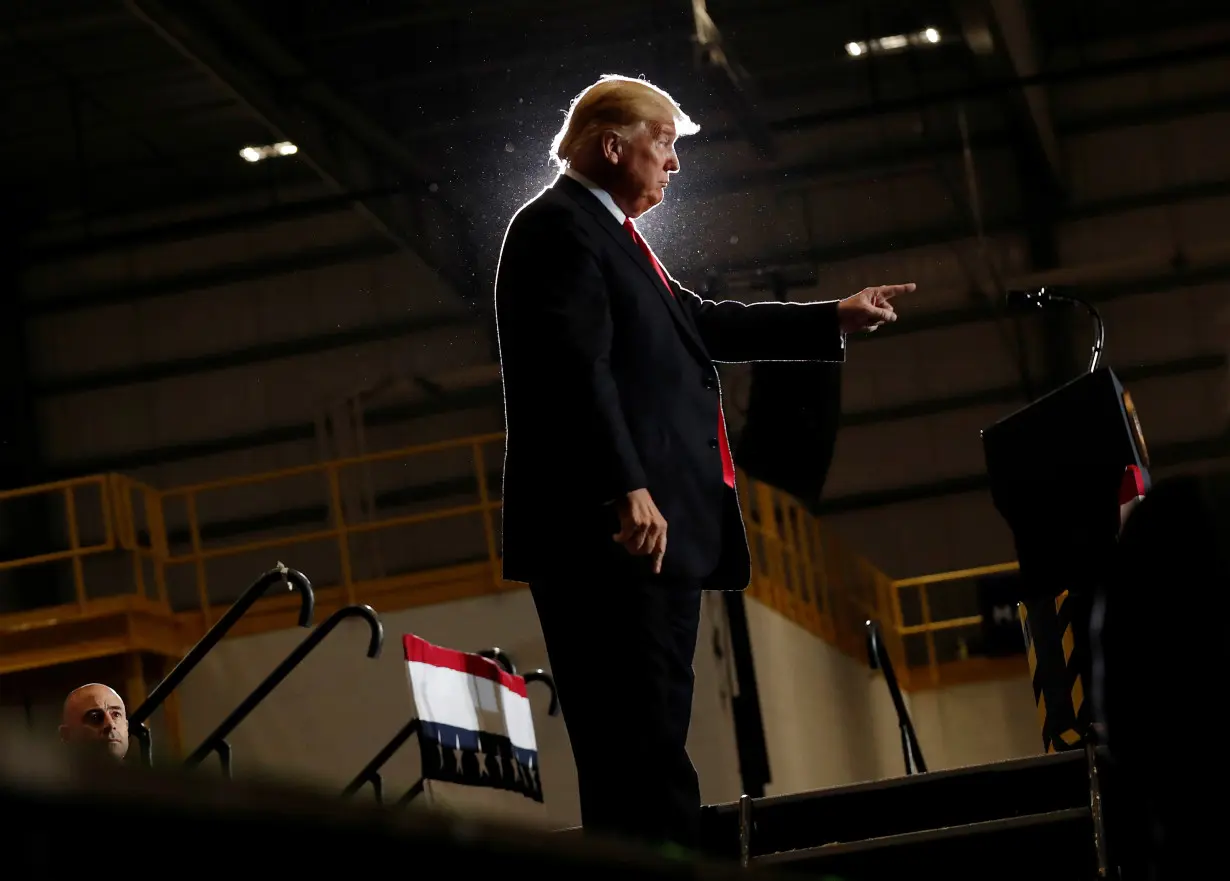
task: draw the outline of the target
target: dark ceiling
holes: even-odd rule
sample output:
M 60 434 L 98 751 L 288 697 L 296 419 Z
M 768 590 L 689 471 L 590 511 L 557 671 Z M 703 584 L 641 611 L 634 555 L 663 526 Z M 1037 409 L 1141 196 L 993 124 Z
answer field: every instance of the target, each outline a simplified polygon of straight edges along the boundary
M 358 197 L 388 233 L 415 247 L 459 287 L 475 296 L 487 284 L 500 234 L 512 209 L 551 175 L 545 148 L 573 94 L 605 71 L 644 75 L 668 88 L 704 128 L 685 150 L 706 168 L 681 190 L 683 196 L 704 196 L 869 162 L 918 146 L 919 132 L 943 140 L 955 126 L 951 114 L 927 116 L 929 107 L 968 101 L 974 136 L 1017 138 L 1012 71 L 977 58 L 962 35 L 959 0 L 715 0 L 707 6 L 738 79 L 698 53 L 692 5 L 685 0 L 630 0 L 609 4 L 556 0 L 509 0 L 452 5 L 422 0 L 347 2 L 288 0 L 12 0 L 0 7 L 0 82 L 9 107 L 2 147 L 9 192 L 26 239 L 84 242 L 103 236 L 155 234 L 174 208 L 232 216 Z M 1168 3 L 1033 0 L 1030 6 L 1045 80 L 1088 75 L 1106 60 L 1083 58 L 1081 48 L 1093 35 L 1126 37 L 1226 16 L 1222 4 L 1184 0 Z M 944 34 L 939 45 L 871 58 L 850 58 L 845 44 L 930 28 Z M 255 163 L 239 159 L 240 146 L 292 139 L 303 148 L 297 156 Z M 1153 64 L 1129 52 L 1117 64 Z M 876 150 L 869 150 L 868 125 L 876 130 Z

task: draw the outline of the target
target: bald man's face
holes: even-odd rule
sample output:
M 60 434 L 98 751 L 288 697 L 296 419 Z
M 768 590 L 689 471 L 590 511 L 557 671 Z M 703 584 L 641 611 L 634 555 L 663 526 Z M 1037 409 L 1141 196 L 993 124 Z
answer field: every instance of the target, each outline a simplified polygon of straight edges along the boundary
M 63 721 L 60 732 L 63 742 L 105 751 L 117 759 L 125 758 L 129 743 L 129 731 L 125 705 L 115 691 L 103 685 L 87 685 L 71 693 L 65 703 Z

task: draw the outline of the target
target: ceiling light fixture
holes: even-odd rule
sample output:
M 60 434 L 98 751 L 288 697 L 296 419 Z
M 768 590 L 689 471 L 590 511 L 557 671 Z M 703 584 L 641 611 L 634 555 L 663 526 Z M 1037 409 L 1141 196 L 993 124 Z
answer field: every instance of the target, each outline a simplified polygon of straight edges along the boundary
M 889 54 L 899 52 L 912 47 L 921 47 L 939 45 L 943 40 L 942 35 L 938 29 L 929 27 L 916 33 L 891 35 L 866 41 L 849 42 L 844 46 L 849 57 L 856 58 L 878 54 Z
M 246 146 L 239 151 L 239 156 L 250 163 L 255 163 L 267 158 L 292 155 L 298 152 L 298 148 L 293 142 L 283 141 L 271 145 L 259 146 Z

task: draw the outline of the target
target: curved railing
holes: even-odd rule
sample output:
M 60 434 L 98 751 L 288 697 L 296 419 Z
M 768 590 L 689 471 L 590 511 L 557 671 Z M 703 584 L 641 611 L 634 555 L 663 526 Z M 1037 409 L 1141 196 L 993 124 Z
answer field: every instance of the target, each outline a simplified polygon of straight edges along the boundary
M 119 597 L 135 598 L 186 623 L 190 635 L 199 636 L 219 617 L 251 574 L 282 560 L 314 575 L 318 595 L 329 609 L 366 602 L 386 611 L 518 588 L 500 579 L 498 520 L 502 433 L 493 433 L 160 490 L 119 475 L 99 475 L 0 493 L 0 507 L 41 496 L 63 514 L 53 526 L 64 546 L 35 556 L 0 560 L 0 591 L 7 573 L 39 566 L 61 567 L 62 596 L 53 601 L 57 618 L 88 616 L 117 603 L 117 580 L 127 589 Z M 1018 666 L 976 656 L 981 619 L 970 585 L 981 577 L 1015 568 L 1016 563 L 894 581 L 848 546 L 789 495 L 740 474 L 741 496 L 752 554 L 753 579 L 749 595 L 855 658 L 865 658 L 864 623 L 870 617 L 883 623 L 884 640 L 905 689 L 1020 672 Z M 296 610 L 291 599 L 263 601 L 269 627 L 293 626 Z M 0 617 L 0 630 L 15 628 L 48 610 Z M 259 626 L 260 605 L 245 620 L 246 633 Z
M 906 774 L 926 773 L 927 769 L 912 721 L 897 678 L 892 660 L 883 640 L 882 628 L 877 621 L 870 619 L 866 622 L 868 661 L 872 669 L 880 671 L 883 675 L 897 719 L 901 740 Z

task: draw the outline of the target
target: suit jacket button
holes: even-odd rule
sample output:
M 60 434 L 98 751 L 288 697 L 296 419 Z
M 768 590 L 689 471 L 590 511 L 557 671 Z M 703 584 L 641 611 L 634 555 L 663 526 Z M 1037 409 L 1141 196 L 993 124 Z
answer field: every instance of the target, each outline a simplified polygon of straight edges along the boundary
M 717 449 L 719 445 L 719 442 L 717 438 L 710 438 L 708 442 L 711 449 Z
M 706 375 L 703 381 L 704 387 L 711 390 L 717 388 L 717 382 L 716 378 L 710 375 Z

